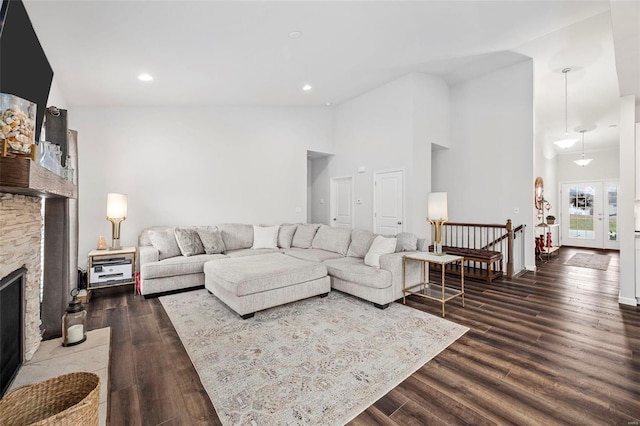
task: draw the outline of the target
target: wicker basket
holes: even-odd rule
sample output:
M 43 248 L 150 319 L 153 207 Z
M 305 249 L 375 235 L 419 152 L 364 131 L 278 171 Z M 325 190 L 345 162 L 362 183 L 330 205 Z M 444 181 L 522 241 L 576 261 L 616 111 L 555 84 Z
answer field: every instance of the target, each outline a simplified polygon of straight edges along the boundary
M 9 393 L 0 401 L 0 424 L 5 425 L 99 425 L 99 397 L 100 379 L 97 374 L 85 372 L 78 372 L 60 376 L 41 382 L 24 386 Z

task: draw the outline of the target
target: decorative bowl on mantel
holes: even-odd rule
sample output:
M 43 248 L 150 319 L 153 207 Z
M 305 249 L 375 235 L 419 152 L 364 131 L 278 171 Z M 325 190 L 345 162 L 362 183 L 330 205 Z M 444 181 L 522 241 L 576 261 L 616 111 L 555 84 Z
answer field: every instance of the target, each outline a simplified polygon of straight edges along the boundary
M 33 158 L 35 154 L 35 121 L 37 105 L 29 101 L 13 95 L 9 94 L 0 93 L 0 142 L 2 149 L 2 156 L 24 156 Z

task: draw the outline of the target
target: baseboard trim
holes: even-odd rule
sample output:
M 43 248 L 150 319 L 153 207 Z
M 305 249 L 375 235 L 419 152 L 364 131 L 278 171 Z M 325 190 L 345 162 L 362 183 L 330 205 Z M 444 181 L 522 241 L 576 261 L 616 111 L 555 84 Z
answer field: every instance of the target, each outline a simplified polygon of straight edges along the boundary
M 618 298 L 619 304 L 622 304 L 632 306 L 637 306 L 638 304 L 636 298 L 631 298 L 620 296 Z

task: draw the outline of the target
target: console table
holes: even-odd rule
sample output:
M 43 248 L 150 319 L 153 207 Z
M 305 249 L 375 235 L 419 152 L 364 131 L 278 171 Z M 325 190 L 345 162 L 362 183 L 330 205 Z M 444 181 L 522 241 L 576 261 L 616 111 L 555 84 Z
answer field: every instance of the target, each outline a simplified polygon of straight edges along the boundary
M 538 255 L 539 260 L 543 260 L 542 256 L 546 253 L 546 260 L 548 261 L 551 254 L 556 252 L 556 255 L 559 255 L 558 251 L 560 247 L 560 224 L 556 223 L 550 224 L 543 222 L 535 226 L 536 232 L 536 236 L 541 236 L 545 237 L 545 245 L 542 250 Z M 555 245 L 550 247 L 546 245 L 546 234 L 551 231 L 552 237 L 555 241 Z
M 437 255 L 427 252 L 420 252 L 403 256 L 403 304 L 405 304 L 407 294 L 411 294 L 431 300 L 440 301 L 442 308 L 442 317 L 445 317 L 445 303 L 457 297 L 461 297 L 462 301 L 462 305 L 464 308 L 464 257 L 451 255 Z M 422 282 L 406 287 L 406 266 L 407 262 L 422 262 Z M 460 263 L 460 289 L 445 285 L 445 265 Z M 437 264 L 441 266 L 441 278 L 440 283 L 431 282 L 429 278 L 429 263 Z

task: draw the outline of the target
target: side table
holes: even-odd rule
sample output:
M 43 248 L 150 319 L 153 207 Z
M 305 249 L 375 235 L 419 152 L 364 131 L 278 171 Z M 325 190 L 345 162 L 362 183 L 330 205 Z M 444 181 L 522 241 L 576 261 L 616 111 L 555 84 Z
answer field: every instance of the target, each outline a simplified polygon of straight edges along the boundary
M 136 247 L 125 247 L 115 250 L 92 250 L 88 255 L 87 278 L 87 291 L 104 288 L 133 284 L 134 294 L 136 290 Z
M 464 307 L 464 256 L 442 255 L 437 255 L 427 252 L 420 252 L 403 256 L 403 304 L 405 304 L 406 294 L 411 294 L 431 300 L 439 301 L 442 306 L 442 317 L 445 318 L 445 303 L 457 297 L 461 297 L 462 301 L 462 306 Z M 422 262 L 422 282 L 406 287 L 406 266 L 407 262 L 417 262 Z M 445 265 L 455 263 L 460 263 L 460 289 L 446 286 L 445 281 Z M 440 283 L 430 282 L 429 277 L 429 263 L 433 263 L 441 265 L 441 278 Z

